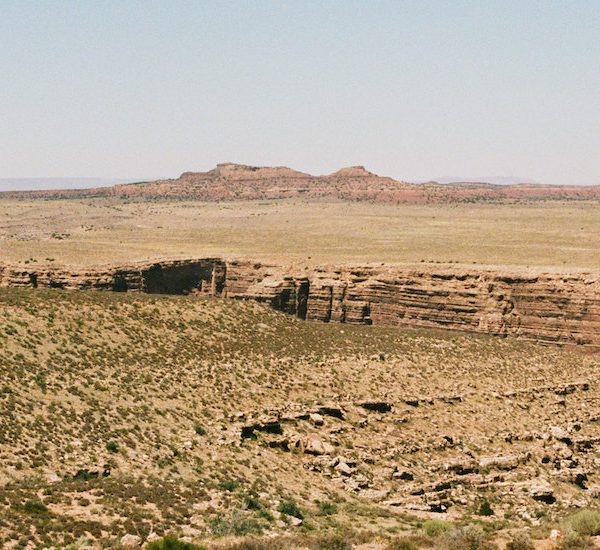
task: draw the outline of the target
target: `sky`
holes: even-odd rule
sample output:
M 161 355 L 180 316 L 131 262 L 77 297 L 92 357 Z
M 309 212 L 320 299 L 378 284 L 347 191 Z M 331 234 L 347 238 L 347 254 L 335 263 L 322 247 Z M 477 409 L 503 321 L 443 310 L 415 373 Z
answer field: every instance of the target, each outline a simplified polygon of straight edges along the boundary
M 410 181 L 446 176 L 517 176 L 545 183 L 600 184 L 600 2 L 594 0 L 488 1 L 370 0 L 287 1 L 81 0 L 63 1 L 1 0 L 0 11 L 0 178 L 65 177 L 127 178 L 176 177 L 183 171 L 211 169 L 218 162 L 286 166 L 315 174 L 330 173 L 343 166 L 362 165 L 376 173 Z

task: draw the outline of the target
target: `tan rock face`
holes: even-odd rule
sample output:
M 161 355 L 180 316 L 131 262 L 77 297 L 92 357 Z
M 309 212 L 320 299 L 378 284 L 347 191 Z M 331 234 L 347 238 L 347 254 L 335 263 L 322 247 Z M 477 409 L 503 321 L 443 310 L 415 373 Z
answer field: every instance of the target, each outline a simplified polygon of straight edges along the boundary
M 515 337 L 548 343 L 580 344 L 596 348 L 600 347 L 600 278 L 586 274 L 547 274 L 533 275 L 477 270 L 470 271 L 450 268 L 420 269 L 397 267 L 367 267 L 317 268 L 309 273 L 292 275 L 281 268 L 237 262 L 228 264 L 226 290 L 228 297 L 251 298 L 268 303 L 274 308 L 312 320 L 408 327 L 441 328 Z
M 455 268 L 416 268 L 397 266 L 318 267 L 310 271 L 296 272 L 288 268 L 248 261 L 228 261 L 218 258 L 170 261 L 78 271 L 52 266 L 29 268 L 8 265 L 0 266 L 0 286 L 24 286 L 50 288 L 125 291 L 170 294 L 200 293 L 231 298 L 256 300 L 278 310 L 309 320 L 407 327 L 438 328 L 513 337 L 548 343 L 583 345 L 592 349 L 600 349 L 600 277 L 588 274 L 530 274 Z

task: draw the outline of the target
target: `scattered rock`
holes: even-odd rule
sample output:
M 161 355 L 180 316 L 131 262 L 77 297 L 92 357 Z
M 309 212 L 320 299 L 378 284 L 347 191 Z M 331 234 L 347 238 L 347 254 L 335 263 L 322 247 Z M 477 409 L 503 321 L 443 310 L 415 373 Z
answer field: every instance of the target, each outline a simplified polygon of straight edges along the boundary
M 521 462 L 525 460 L 525 457 L 521 457 L 514 455 L 505 455 L 503 456 L 499 456 L 481 457 L 479 460 L 479 467 L 483 469 L 512 470 L 517 468 Z
M 316 408 L 313 412 L 326 416 L 330 416 L 342 420 L 345 418 L 345 411 L 341 407 L 331 406 L 321 406 Z
M 453 472 L 459 475 L 465 475 L 473 473 L 477 471 L 479 466 L 477 462 L 473 459 L 466 459 L 458 458 L 445 462 L 443 466 L 444 470 Z
M 552 504 L 557 501 L 552 487 L 547 481 L 542 480 L 532 482 L 529 488 L 529 493 L 531 497 L 535 500 L 548 504 Z
M 382 413 L 386 413 L 392 411 L 392 404 L 386 402 L 380 401 L 366 401 L 359 403 L 359 406 L 367 410 Z
M 277 420 L 268 420 L 270 421 L 259 422 L 243 426 L 241 430 L 241 435 L 242 439 L 254 439 L 256 436 L 255 432 L 259 431 L 272 434 L 283 435 L 283 429 L 280 422 Z
M 291 525 L 296 527 L 302 525 L 303 521 L 303 520 L 294 516 L 287 516 L 287 520 L 289 523 Z
M 120 544 L 123 549 L 130 549 L 132 550 L 141 548 L 141 544 L 142 542 L 141 538 L 137 535 L 131 534 L 125 534 L 120 540 Z
M 401 470 L 395 469 L 395 470 L 392 475 L 393 480 L 394 479 L 398 479 L 406 481 L 410 481 L 414 480 L 414 474 L 407 470 Z
M 550 435 L 555 439 L 559 441 L 568 445 L 572 445 L 572 439 L 569 433 L 564 429 L 557 426 L 552 426 L 549 431 Z
M 322 415 L 317 413 L 312 413 L 309 415 L 309 419 L 312 424 L 316 426 L 320 426 L 324 425 L 324 419 Z
M 306 437 L 303 442 L 303 447 L 304 453 L 317 455 L 321 455 L 330 454 L 334 451 L 334 447 L 330 444 L 324 441 L 316 434 L 313 434 Z
M 343 475 L 348 476 L 352 475 L 354 471 L 354 469 L 350 467 L 347 463 L 341 461 L 335 466 L 335 470 Z

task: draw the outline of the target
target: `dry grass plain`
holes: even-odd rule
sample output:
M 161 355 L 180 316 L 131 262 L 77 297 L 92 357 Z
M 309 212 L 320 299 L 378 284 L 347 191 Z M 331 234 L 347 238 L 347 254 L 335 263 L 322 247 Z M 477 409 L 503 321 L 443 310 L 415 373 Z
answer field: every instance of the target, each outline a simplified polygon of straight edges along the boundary
M 552 202 L 468 204 L 436 206 L 303 201 L 295 200 L 210 203 L 190 202 L 125 202 L 106 199 L 17 201 L 0 198 L 0 261 L 46 263 L 48 257 L 57 263 L 76 265 L 123 263 L 140 260 L 214 255 L 310 265 L 316 264 L 381 262 L 392 263 L 437 262 L 485 266 L 510 266 L 567 270 L 600 270 L 600 210 L 597 202 Z

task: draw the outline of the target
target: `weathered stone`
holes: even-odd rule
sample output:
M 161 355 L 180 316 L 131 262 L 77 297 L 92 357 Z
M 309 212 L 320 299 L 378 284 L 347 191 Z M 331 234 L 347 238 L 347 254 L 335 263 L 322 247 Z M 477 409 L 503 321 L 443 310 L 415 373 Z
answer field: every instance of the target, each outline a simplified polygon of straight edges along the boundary
M 392 404 L 388 403 L 384 401 L 366 401 L 359 403 L 359 406 L 367 410 L 372 411 L 383 413 L 391 412 L 392 408 Z
M 465 475 L 470 474 L 478 470 L 478 463 L 474 459 L 464 458 L 458 458 L 445 462 L 443 467 L 446 471 L 450 471 L 455 473 L 459 475 Z
M 507 455 L 501 456 L 481 457 L 479 460 L 479 467 L 483 469 L 513 470 L 519 466 L 519 464 L 526 460 L 527 456 Z
M 568 445 L 572 445 L 572 439 L 569 433 L 563 428 L 556 426 L 552 426 L 549 431 L 551 436 L 558 441 L 562 442 Z
M 535 500 L 549 504 L 553 504 L 556 500 L 554 493 L 553 487 L 547 482 L 543 480 L 538 480 L 531 483 L 529 489 L 529 493 L 531 497 Z
M 142 539 L 137 535 L 131 534 L 127 534 L 122 536 L 120 540 L 120 544 L 123 549 L 132 550 L 137 549 L 141 547 Z
M 317 413 L 311 413 L 309 417 L 310 422 L 316 426 L 320 426 L 324 425 L 324 417 Z
M 303 447 L 304 453 L 317 455 L 321 455 L 330 454 L 334 451 L 334 447 L 330 444 L 324 441 L 317 434 L 313 434 L 306 437 L 303 442 Z

